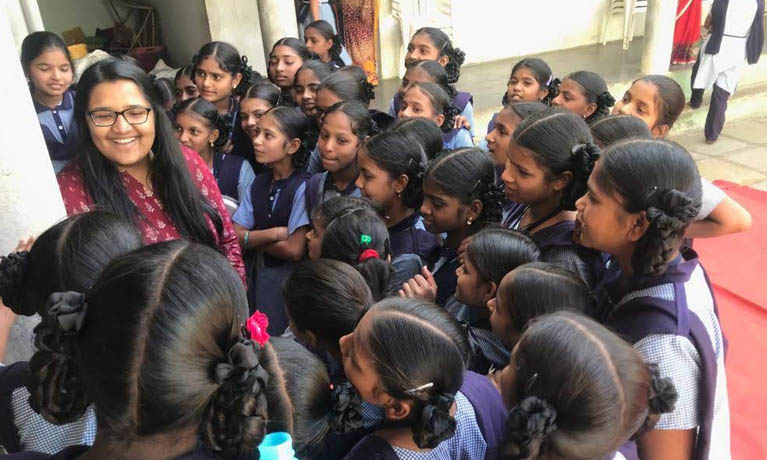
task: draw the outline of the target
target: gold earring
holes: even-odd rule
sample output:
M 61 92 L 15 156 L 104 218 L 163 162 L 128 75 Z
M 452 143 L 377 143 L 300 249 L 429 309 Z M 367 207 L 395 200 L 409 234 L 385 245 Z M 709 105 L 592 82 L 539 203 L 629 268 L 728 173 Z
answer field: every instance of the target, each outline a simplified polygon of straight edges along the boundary
M 214 141 L 210 140 L 212 141 L 209 141 L 209 145 L 211 148 L 214 147 Z

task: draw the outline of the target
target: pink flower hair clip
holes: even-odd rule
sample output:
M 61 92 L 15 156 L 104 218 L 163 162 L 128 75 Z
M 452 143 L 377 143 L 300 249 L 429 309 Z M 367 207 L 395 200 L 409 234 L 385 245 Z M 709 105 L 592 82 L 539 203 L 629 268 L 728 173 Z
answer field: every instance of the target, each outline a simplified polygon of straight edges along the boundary
M 250 335 L 251 340 L 256 341 L 262 348 L 270 338 L 267 330 L 269 323 L 267 315 L 257 310 L 248 319 L 245 326 Z

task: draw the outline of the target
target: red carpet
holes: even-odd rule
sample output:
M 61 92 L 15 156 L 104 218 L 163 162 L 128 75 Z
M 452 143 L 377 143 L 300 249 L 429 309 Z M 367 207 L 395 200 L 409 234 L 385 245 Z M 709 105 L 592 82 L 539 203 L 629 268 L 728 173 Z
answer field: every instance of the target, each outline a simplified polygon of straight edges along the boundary
M 767 259 L 767 193 L 727 182 L 717 181 L 717 185 L 727 192 L 729 196 L 748 209 L 754 222 L 749 232 L 717 238 L 696 240 L 694 245 L 714 287 L 723 329 L 729 343 L 726 362 L 731 420 L 732 448 L 732 458 L 736 460 L 767 460 L 767 361 L 763 355 L 767 350 L 767 269 L 762 265 Z

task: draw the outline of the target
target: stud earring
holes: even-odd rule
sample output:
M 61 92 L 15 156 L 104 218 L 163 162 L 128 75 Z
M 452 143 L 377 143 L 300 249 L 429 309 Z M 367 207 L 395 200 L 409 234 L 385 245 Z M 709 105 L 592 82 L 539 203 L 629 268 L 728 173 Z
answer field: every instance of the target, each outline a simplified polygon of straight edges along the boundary
M 209 145 L 211 148 L 214 147 L 214 141 L 210 140 L 212 141 L 209 141 Z
M 472 224 L 472 219 L 470 218 L 466 220 L 468 221 L 466 222 L 467 226 L 471 226 Z

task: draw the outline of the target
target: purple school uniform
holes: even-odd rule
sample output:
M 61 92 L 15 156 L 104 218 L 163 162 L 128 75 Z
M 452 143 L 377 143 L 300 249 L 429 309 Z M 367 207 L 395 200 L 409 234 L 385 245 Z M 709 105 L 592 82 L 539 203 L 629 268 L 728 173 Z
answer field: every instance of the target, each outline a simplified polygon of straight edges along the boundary
M 57 161 L 68 161 L 73 157 L 74 151 L 78 144 L 79 138 L 77 126 L 73 114 L 74 108 L 75 90 L 70 89 L 63 94 L 62 102 L 57 106 L 52 109 L 33 100 L 35 109 L 39 119 L 44 138 L 51 159 Z
M 361 193 L 353 181 L 343 190 L 337 190 L 331 175 L 327 171 L 311 175 L 306 182 L 306 196 L 305 200 L 308 215 L 311 219 L 318 206 L 328 199 L 337 196 L 345 196 L 360 197 Z
M 271 170 L 256 176 L 251 187 L 251 199 L 253 207 L 254 230 L 263 230 L 276 227 L 287 227 L 293 207 L 294 198 L 298 189 L 308 179 L 308 174 L 302 170 L 295 170 L 287 179 L 274 181 Z M 273 335 L 281 335 L 288 326 L 288 319 L 285 312 L 281 289 L 282 282 L 292 270 L 296 263 L 274 257 L 262 252 L 261 262 L 256 269 L 255 280 L 251 275 L 249 285 L 252 304 L 252 309 L 258 309 L 267 314 L 269 318 L 269 333 Z
M 471 93 L 458 91 L 452 99 L 452 103 L 459 109 L 462 114 L 465 109 L 470 102 L 473 106 L 473 97 Z M 399 113 L 401 107 L 402 99 L 399 93 L 396 93 L 392 101 L 392 105 L 394 109 L 395 115 Z
M 235 155 L 229 155 L 218 152 L 214 154 L 213 163 L 213 173 L 222 195 L 228 196 L 239 201 L 240 198 L 238 188 L 239 178 L 242 165 L 246 158 Z
M 440 245 L 437 236 L 427 231 L 423 226 L 419 226 L 420 215 L 414 212 L 413 214 L 394 225 L 389 228 L 390 246 L 393 259 L 404 254 L 415 254 L 419 256 L 425 265 L 431 266 L 436 260 L 439 254 L 439 249 Z
M 452 440 L 458 442 L 458 452 L 449 452 L 455 458 L 464 458 L 494 460 L 498 458 L 503 436 L 507 414 L 500 393 L 486 377 L 467 370 L 459 393 L 465 397 L 474 413 L 473 420 L 466 420 L 471 424 L 470 428 L 477 427 L 481 439 L 460 439 L 467 434 L 457 431 L 453 437 L 440 443 L 434 451 L 426 452 L 408 451 L 402 455 L 384 439 L 374 434 L 366 436 L 350 451 L 344 460 L 395 460 L 412 458 L 425 459 L 436 458 L 448 452 L 435 452 L 442 445 Z M 456 418 L 460 417 L 465 414 L 459 414 L 457 409 Z M 461 428 L 460 421 L 457 427 Z
M 457 279 L 456 270 L 458 267 L 457 250 L 452 248 L 442 247 L 440 250 L 439 257 L 433 268 L 432 273 L 437 285 L 437 293 L 435 301 L 436 305 L 445 305 L 449 297 L 455 294 Z
M 575 221 L 563 221 L 529 235 L 540 249 L 540 260 L 558 265 L 568 269 L 579 275 L 590 289 L 594 288 L 604 276 L 606 269 L 606 256 L 600 252 L 583 246 L 573 241 L 573 234 L 575 226 Z M 523 204 L 513 204 L 510 209 L 508 214 L 504 220 L 503 225 L 508 228 L 517 229 L 528 206 Z
M 712 431 L 717 383 L 717 358 L 712 339 L 700 317 L 688 308 L 685 284 L 699 265 L 697 253 L 687 249 L 684 255 L 671 262 L 665 272 L 658 277 L 646 276 L 623 277 L 617 263 L 612 264 L 603 282 L 596 290 L 596 295 L 602 311 L 605 324 L 636 345 L 639 341 L 652 334 L 665 334 L 688 338 L 699 355 L 700 378 L 697 405 L 698 430 L 692 459 L 697 460 L 709 460 L 709 452 L 712 442 Z M 714 300 L 713 307 L 718 322 L 718 314 Z M 673 295 L 664 294 L 664 289 L 673 291 Z M 726 339 L 722 347 L 726 353 Z M 705 283 L 710 285 L 706 276 Z
M 71 446 L 55 454 L 46 454 L 38 452 L 22 452 L 5 456 L 1 458 L 12 460 L 73 460 L 78 458 L 87 452 L 90 446 Z M 211 454 L 202 447 L 198 447 L 196 450 L 178 457 L 174 460 L 216 460 L 221 458 Z

